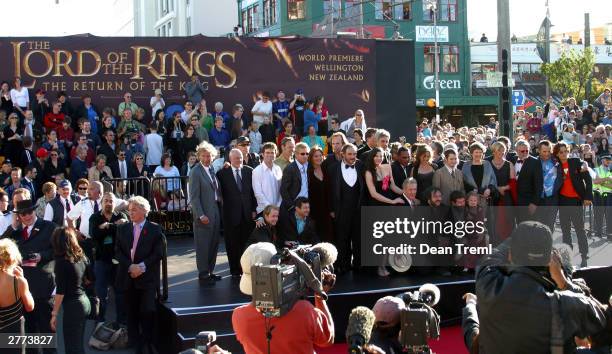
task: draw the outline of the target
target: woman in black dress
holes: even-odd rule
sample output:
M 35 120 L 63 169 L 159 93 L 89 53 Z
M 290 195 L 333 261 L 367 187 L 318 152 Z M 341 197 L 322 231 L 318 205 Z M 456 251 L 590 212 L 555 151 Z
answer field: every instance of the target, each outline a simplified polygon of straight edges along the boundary
M 195 134 L 195 129 L 191 124 L 185 128 L 184 134 L 185 132 L 184 138 L 180 142 L 180 153 L 181 159 L 179 164 L 179 161 L 175 161 L 175 166 L 182 166 L 189 151 L 190 152 L 195 152 L 200 141 Z
M 9 116 L 9 124 L 4 128 L 3 133 L 3 146 L 4 156 L 11 161 L 14 165 L 20 163 L 21 155 L 24 150 L 22 140 L 23 128 L 18 125 L 19 116 L 15 113 L 11 113 Z
M 56 283 L 56 292 L 51 321 L 51 330 L 56 331 L 57 317 L 59 310 L 63 307 L 63 329 L 64 343 L 69 343 L 64 350 L 68 354 L 84 354 L 83 339 L 86 319 L 92 309 L 84 289 L 86 277 L 86 270 L 88 262 L 87 258 L 79 245 L 75 230 L 62 227 L 55 230 L 52 236 L 52 244 L 55 257 L 55 266 L 54 271 Z
M 182 121 L 180 112 L 175 112 L 170 120 L 169 119 L 166 125 L 166 140 L 165 142 L 172 153 L 172 158 L 177 165 L 182 166 L 181 144 L 180 143 L 183 138 L 186 125 Z
M 505 158 L 507 148 L 502 142 L 496 142 L 491 145 L 493 157 L 491 162 L 496 179 L 498 195 L 492 202 L 496 206 L 494 220 L 494 232 L 490 232 L 491 237 L 491 241 L 495 246 L 507 238 L 510 234 L 513 228 L 513 221 L 514 219 L 512 206 L 515 204 L 512 195 L 511 188 L 511 184 L 515 183 L 516 179 L 515 169 L 513 164 Z
M 308 161 L 308 192 L 311 208 L 311 216 L 315 223 L 317 233 L 322 242 L 333 242 L 332 225 L 332 221 L 330 216 L 329 201 L 328 197 L 329 195 L 328 182 L 324 176 L 321 166 L 324 160 L 323 150 L 318 146 L 314 146 L 310 151 Z
M 16 335 L 25 335 L 25 325 L 24 312 L 31 312 L 34 308 L 34 300 L 29 290 L 28 282 L 23 275 L 23 270 L 18 266 L 21 262 L 21 255 L 15 243 L 11 239 L 5 238 L 0 241 L 0 333 L 10 333 Z M 22 353 L 22 348 L 5 348 L 0 351 L 4 354 L 15 354 Z
M 59 152 L 56 150 L 51 150 L 49 159 L 45 163 L 43 169 L 45 175 L 51 177 L 54 181 L 58 179 L 66 179 L 66 168 L 64 160 L 59 158 Z
M 420 201 L 422 205 L 427 205 L 428 199 L 426 191 L 433 185 L 433 177 L 436 167 L 432 162 L 433 153 L 431 149 L 428 145 L 419 145 L 416 150 L 414 166 L 412 169 L 412 177 L 416 179 L 417 183 L 417 197 Z
M 128 178 L 137 178 L 132 181 L 129 186 L 128 195 L 137 195 L 147 197 L 149 189 L 149 180 L 141 177 L 147 177 L 148 173 L 146 168 L 144 164 L 144 154 L 138 152 L 133 155 L 133 161 L 129 164 L 128 169 Z
M 7 116 L 11 113 L 13 112 L 13 105 L 12 100 L 10 94 L 10 86 L 8 82 L 7 81 L 3 81 L 0 85 L 0 101 L 1 99 L 0 110 L 6 111 L 5 112 Z

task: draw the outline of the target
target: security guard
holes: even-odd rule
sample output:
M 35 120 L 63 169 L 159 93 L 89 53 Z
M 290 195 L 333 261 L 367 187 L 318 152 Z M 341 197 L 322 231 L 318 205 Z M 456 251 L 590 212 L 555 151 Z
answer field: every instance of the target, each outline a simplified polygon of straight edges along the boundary
M 612 240 L 612 172 L 610 172 L 610 163 L 612 159 L 610 155 L 602 156 L 599 167 L 595 168 L 596 176 L 593 180 L 594 202 L 595 231 L 597 237 L 601 238 L 602 236 L 604 215 L 606 222 L 606 232 L 608 240 Z

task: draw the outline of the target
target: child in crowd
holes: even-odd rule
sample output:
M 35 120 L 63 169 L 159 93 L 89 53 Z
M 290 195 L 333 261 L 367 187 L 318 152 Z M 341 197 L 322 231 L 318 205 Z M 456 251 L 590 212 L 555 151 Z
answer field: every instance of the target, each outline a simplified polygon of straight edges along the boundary
M 250 142 L 250 152 L 257 154 L 259 154 L 261 149 L 263 137 L 259 130 L 259 124 L 253 120 L 250 124 L 249 128 L 248 135 Z M 265 117 L 264 119 L 270 119 L 269 117 Z

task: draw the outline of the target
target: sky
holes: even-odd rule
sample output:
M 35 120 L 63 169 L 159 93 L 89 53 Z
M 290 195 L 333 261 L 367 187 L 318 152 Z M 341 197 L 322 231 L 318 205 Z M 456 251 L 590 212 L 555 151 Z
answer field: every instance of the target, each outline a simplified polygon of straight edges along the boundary
M 3 24 L 0 28 L 0 36 L 59 36 L 86 33 L 91 33 L 98 36 L 133 35 L 133 0 L 2 0 L 3 9 L 10 8 L 13 14 L 27 14 L 27 16 L 3 16 Z M 584 27 L 584 12 L 591 12 L 591 23 L 593 27 L 612 22 L 612 0 L 549 0 L 554 33 L 576 30 Z M 511 32 L 518 36 L 531 35 L 536 33 L 545 15 L 545 0 L 510 0 Z M 479 39 L 482 33 L 486 33 L 489 40 L 494 41 L 496 37 L 497 20 L 496 13 L 496 0 L 468 0 L 468 19 L 469 37 Z M 217 0 L 221 1 L 236 1 L 234 0 Z M 232 23 L 237 21 L 231 19 Z
M 612 0 L 549 0 L 550 13 L 553 33 L 560 33 L 580 30 L 584 28 L 584 13 L 589 12 L 591 28 L 608 23 L 612 23 Z M 509 0 L 511 17 L 510 21 L 511 31 L 519 37 L 536 34 L 546 14 L 545 0 Z M 492 15 L 496 14 L 497 0 L 468 0 L 468 25 L 469 37 L 478 40 L 484 32 L 491 41 L 495 41 L 497 34 L 497 17 Z

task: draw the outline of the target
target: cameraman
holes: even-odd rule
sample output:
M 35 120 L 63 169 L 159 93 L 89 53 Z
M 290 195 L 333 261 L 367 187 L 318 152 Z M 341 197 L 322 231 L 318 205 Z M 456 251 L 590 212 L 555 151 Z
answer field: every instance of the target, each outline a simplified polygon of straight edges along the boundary
M 558 253 L 552 251 L 552 235 L 549 228 L 541 223 L 527 220 L 517 226 L 509 239 L 503 243 L 490 255 L 483 260 L 476 273 L 476 293 L 480 320 L 478 352 L 486 354 L 546 353 L 557 352 L 571 353 L 575 351 L 574 337 L 584 338 L 602 331 L 606 325 L 606 320 L 600 304 L 582 293 L 581 288 L 572 283 L 563 272 Z
M 398 297 L 386 296 L 377 301 L 373 308 L 373 311 L 376 318 L 369 343 L 377 346 L 385 353 L 402 353 L 403 349 L 399 341 L 400 323 L 400 313 L 406 306 L 404 301 Z
M 232 322 L 236 337 L 243 347 L 246 353 L 267 353 L 270 345 L 270 353 L 314 354 L 314 346 L 325 347 L 334 343 L 334 327 L 333 320 L 325 300 L 315 294 L 315 306 L 305 300 L 298 300 L 290 311 L 281 317 L 265 318 L 255 307 L 253 303 L 241 306 L 235 309 L 232 316 Z M 240 283 L 240 291 L 247 295 L 252 295 L 251 267 L 257 263 L 270 264 L 270 260 L 278 252 L 272 243 L 261 242 L 249 246 L 245 251 L 240 260 L 243 273 Z M 333 281 L 334 274 L 324 273 L 325 277 Z M 330 290 L 330 286 L 324 286 L 325 293 Z M 267 334 L 272 335 L 268 345 L 267 341 Z

